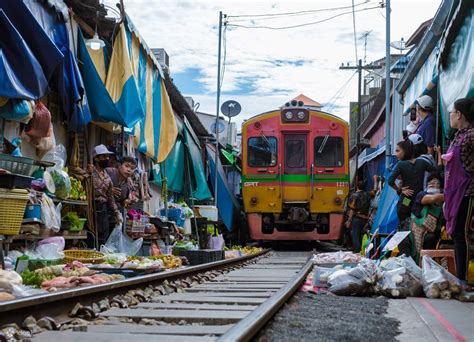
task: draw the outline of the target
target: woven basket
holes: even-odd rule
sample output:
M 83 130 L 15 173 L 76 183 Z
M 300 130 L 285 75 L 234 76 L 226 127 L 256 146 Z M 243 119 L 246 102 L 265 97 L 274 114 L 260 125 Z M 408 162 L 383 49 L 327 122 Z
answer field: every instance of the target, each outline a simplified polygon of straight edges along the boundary
M 89 250 L 64 250 L 64 260 L 68 263 L 76 260 L 81 262 L 84 263 L 99 263 L 104 261 L 106 256 L 102 253 L 97 251 Z
M 0 189 L 0 235 L 15 235 L 19 234 L 25 210 L 29 197 L 28 191 L 17 189 L 10 190 L 6 189 Z

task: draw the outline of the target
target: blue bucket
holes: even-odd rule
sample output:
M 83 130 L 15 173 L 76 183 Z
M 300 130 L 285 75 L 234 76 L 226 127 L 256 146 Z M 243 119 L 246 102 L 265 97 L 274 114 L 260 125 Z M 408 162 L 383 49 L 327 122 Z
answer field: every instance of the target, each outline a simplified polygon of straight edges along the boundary
M 41 205 L 39 204 L 28 204 L 25 209 L 24 219 L 25 218 L 32 219 L 36 219 L 41 220 Z

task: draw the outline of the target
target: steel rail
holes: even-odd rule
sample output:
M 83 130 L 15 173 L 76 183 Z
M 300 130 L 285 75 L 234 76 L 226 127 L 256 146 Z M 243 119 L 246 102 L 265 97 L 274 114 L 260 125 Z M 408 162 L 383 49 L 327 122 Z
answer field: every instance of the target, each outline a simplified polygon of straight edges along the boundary
M 268 253 L 271 249 L 266 249 L 258 253 L 231 259 L 224 260 L 158 273 L 134 277 L 105 284 L 95 285 L 65 290 L 16 299 L 12 301 L 5 302 L 0 304 L 0 326 L 4 324 L 21 322 L 26 317 L 32 315 L 62 316 L 67 314 L 68 309 L 73 307 L 80 299 L 82 304 L 95 302 L 108 296 L 109 297 L 158 282 L 191 276 L 203 272 L 225 268 L 233 265 L 237 265 Z
M 278 311 L 281 307 L 294 293 L 302 284 L 313 267 L 313 263 L 311 259 L 309 259 L 300 271 L 282 288 L 255 310 L 250 313 L 245 318 L 235 325 L 216 341 L 223 342 L 248 341 L 258 333 L 264 326 Z

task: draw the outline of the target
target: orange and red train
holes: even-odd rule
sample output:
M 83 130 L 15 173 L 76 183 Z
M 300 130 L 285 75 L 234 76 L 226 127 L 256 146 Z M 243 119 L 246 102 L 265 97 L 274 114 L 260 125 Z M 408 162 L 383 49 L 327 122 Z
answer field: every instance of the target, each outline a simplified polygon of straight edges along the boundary
M 245 212 L 251 240 L 267 241 L 274 240 L 336 240 L 341 237 L 344 211 L 344 203 L 349 191 L 348 132 L 348 123 L 335 116 L 293 101 L 280 109 L 257 115 L 244 123 L 242 129 L 242 192 Z

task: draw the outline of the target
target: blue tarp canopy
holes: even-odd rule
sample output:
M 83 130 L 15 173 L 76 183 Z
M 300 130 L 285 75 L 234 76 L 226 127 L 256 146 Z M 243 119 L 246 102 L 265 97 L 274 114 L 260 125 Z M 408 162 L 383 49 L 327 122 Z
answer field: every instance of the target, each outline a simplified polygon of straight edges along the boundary
M 234 227 L 234 218 L 239 209 L 239 205 L 233 193 L 232 189 L 230 189 L 227 182 L 227 178 L 225 174 L 220 160 L 218 160 L 218 169 L 217 167 L 218 175 L 217 198 L 217 206 L 219 215 L 225 225 L 229 231 L 232 231 Z M 215 192 L 215 146 L 208 144 L 206 148 L 209 162 L 211 184 Z
M 0 66 L 2 73 L 0 80 L 0 96 L 20 99 L 35 100 L 45 96 L 49 88 L 59 92 L 62 110 L 68 115 L 69 128 L 73 130 L 79 130 L 90 121 L 90 113 L 87 106 L 81 104 L 84 94 L 84 89 L 81 76 L 74 56 L 69 45 L 69 34 L 66 26 L 54 9 L 48 9 L 41 2 L 29 0 L 20 1 L 16 0 L 1 0 L 0 5 L 0 22 L 1 28 L 0 43 L 2 47 L 0 54 Z
M 383 188 L 379 203 L 376 215 L 371 228 L 371 234 L 378 230 L 378 233 L 383 234 L 390 234 L 397 230 L 398 225 L 397 206 L 399 197 L 394 189 L 387 185 Z M 387 171 L 384 176 L 386 180 L 390 177 L 390 172 Z

